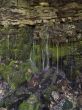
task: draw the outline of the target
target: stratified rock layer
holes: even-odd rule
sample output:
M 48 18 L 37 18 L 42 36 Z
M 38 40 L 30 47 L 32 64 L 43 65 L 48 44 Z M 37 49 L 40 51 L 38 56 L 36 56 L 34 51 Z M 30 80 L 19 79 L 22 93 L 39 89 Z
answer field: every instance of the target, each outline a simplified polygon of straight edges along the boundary
M 68 42 L 68 37 L 71 36 L 70 38 L 72 38 L 71 40 L 75 41 L 80 40 L 82 39 L 81 37 L 82 29 L 81 23 L 82 25 L 82 5 L 80 1 L 76 2 L 67 2 L 66 4 L 65 0 L 63 4 L 63 1 L 59 2 L 59 4 L 56 0 L 57 4 L 56 2 L 55 6 L 50 5 L 55 3 L 55 1 L 53 2 L 52 0 L 49 5 L 48 2 L 38 2 L 38 6 L 36 3 L 33 7 L 28 1 L 26 7 L 25 4 L 27 2 L 23 2 L 23 5 L 21 0 L 21 3 L 19 3 L 19 0 L 18 0 L 18 2 L 16 1 L 18 5 L 17 4 L 16 6 L 14 2 L 12 5 L 4 7 L 4 6 L 0 8 L 0 25 L 5 27 L 14 26 L 23 27 L 27 25 L 31 26 L 35 26 L 35 38 L 39 38 L 43 36 L 40 36 L 41 30 L 46 27 L 43 25 L 47 24 L 49 35 L 50 33 L 49 38 L 54 39 L 54 42 L 60 41 L 58 42 Z M 23 6 L 21 6 L 22 3 Z M 62 2 L 62 6 L 61 4 Z M 37 36 L 36 34 L 37 32 Z

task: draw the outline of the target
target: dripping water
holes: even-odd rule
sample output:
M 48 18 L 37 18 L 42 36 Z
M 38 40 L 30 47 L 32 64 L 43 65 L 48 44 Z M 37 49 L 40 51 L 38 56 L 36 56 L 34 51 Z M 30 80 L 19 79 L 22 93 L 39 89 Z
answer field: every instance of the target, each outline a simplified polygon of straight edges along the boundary
M 60 68 L 62 72 L 63 67 L 62 62 L 62 51 L 63 47 L 61 43 L 60 48 Z
M 36 66 L 35 57 L 35 53 L 36 55 L 35 50 L 35 45 L 36 45 L 34 40 L 33 39 L 32 49 L 30 53 L 30 58 L 29 59 L 31 66 L 31 68 L 37 68 Z
M 57 74 L 59 71 L 59 43 L 56 44 L 57 52 L 57 57 L 56 55 L 57 59 Z
M 49 68 L 49 39 L 48 26 L 46 23 L 42 28 L 41 33 L 41 35 L 39 36 L 44 37 L 46 38 L 43 38 L 42 43 L 42 48 L 43 46 L 42 50 L 41 54 L 42 52 L 41 58 L 42 56 L 42 69 Z
M 46 35 L 46 55 L 47 59 L 46 63 L 46 67 L 49 68 L 49 45 L 48 41 L 49 39 L 49 35 Z
M 45 59 L 44 50 L 42 48 L 42 67 L 43 71 L 45 67 Z
M 29 59 L 31 63 L 32 61 L 32 52 L 30 52 L 30 58 Z

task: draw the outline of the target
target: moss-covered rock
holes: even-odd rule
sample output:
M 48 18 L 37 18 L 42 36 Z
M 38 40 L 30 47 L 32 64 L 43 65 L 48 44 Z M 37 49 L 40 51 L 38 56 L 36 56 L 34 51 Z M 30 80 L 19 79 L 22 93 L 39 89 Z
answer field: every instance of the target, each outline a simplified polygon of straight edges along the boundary
M 27 100 L 29 101 L 24 101 L 21 105 L 20 103 L 19 110 L 28 110 L 26 109 L 31 110 L 39 110 L 40 108 L 40 103 L 35 95 L 33 95 Z

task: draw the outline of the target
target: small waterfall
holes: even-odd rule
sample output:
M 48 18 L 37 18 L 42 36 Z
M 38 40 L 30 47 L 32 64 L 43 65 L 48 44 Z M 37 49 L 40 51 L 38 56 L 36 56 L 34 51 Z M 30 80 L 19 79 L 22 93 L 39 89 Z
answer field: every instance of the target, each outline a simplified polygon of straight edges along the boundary
M 57 52 L 57 74 L 59 71 L 59 43 L 56 44 Z
M 42 50 L 42 67 L 43 71 L 45 67 L 45 56 L 43 48 Z
M 61 56 L 63 48 L 62 43 L 60 46 L 60 69 L 62 70 L 63 69 L 62 60 L 62 54 Z
M 32 58 L 32 51 L 30 54 L 30 58 L 29 58 L 31 65 L 31 66 L 35 66 L 35 64 Z
M 46 60 L 47 58 L 46 63 L 46 67 L 49 68 L 49 45 L 48 41 L 49 39 L 49 35 L 46 35 L 46 58 L 47 56 Z
M 35 53 L 36 55 L 35 50 L 35 44 L 36 46 L 34 39 L 33 42 L 32 49 L 30 53 L 30 58 L 29 58 L 32 70 L 34 67 L 34 70 L 37 70 L 35 59 Z
M 32 53 L 30 51 L 30 58 L 29 59 L 31 63 L 32 61 Z
M 41 52 L 42 50 L 41 54 L 42 52 L 41 58 L 42 56 L 42 69 L 49 68 L 49 34 L 48 29 L 49 31 L 48 27 L 49 29 L 48 24 L 46 24 L 42 26 L 40 34 L 40 37 L 44 39 L 42 39 L 42 45 L 41 43 L 42 48 Z

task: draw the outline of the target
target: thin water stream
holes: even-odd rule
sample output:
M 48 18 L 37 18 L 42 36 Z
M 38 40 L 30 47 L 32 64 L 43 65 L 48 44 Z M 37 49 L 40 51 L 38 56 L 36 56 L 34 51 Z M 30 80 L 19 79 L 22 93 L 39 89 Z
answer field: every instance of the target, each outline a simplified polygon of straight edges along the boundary
M 59 71 L 59 43 L 56 44 L 57 52 L 57 74 Z
M 45 67 L 45 56 L 43 48 L 42 50 L 42 67 L 43 71 Z
M 46 35 L 46 39 L 47 37 L 46 42 L 46 55 L 47 59 L 46 63 L 46 67 L 49 68 L 49 35 Z

